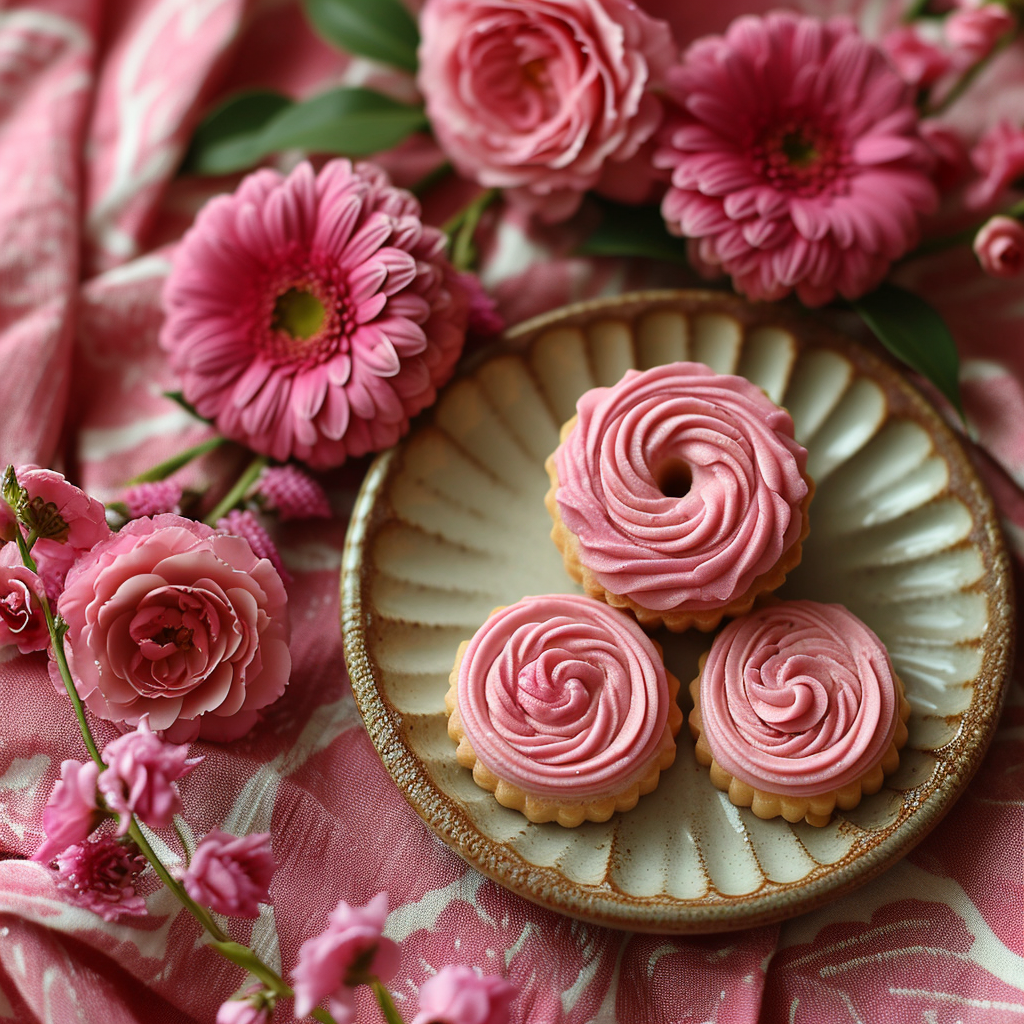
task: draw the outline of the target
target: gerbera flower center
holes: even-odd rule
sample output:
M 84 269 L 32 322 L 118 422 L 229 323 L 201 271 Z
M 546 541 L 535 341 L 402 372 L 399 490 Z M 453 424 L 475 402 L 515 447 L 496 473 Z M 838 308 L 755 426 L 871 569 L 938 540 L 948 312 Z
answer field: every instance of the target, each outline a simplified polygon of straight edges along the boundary
M 778 189 L 809 197 L 828 191 L 835 191 L 845 178 L 846 156 L 843 145 L 832 133 L 816 125 L 800 121 L 785 121 L 770 124 L 759 132 L 751 151 L 752 162 L 757 173 Z
M 278 296 L 274 306 L 272 317 L 272 328 L 286 333 L 296 340 L 306 340 L 314 336 L 321 328 L 326 317 L 326 309 L 317 296 L 308 291 L 293 287 Z

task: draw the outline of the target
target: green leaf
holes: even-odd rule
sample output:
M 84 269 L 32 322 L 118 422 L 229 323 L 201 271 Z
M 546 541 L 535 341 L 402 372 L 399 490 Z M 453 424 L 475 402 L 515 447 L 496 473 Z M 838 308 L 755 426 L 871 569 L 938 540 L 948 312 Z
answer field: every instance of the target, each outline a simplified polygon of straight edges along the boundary
M 252 166 L 266 153 L 259 146 L 259 132 L 293 102 L 287 96 L 268 90 L 255 90 L 238 94 L 228 99 L 208 115 L 199 125 L 191 141 L 182 169 L 185 173 L 208 174 L 223 174 Z
M 263 155 L 284 149 L 297 148 L 323 153 L 333 153 L 355 156 L 369 155 L 392 148 L 413 132 L 427 127 L 428 123 L 422 108 L 410 106 L 370 89 L 352 87 L 333 90 L 286 108 L 259 132 L 259 145 Z
M 880 341 L 893 355 L 928 379 L 952 404 L 963 420 L 964 416 L 958 387 L 959 357 L 953 337 L 939 312 L 916 294 L 891 284 L 884 284 L 873 292 L 853 302 L 853 306 Z
M 632 206 L 602 201 L 603 216 L 599 226 L 577 249 L 579 255 L 649 258 L 683 264 L 687 263 L 685 240 L 669 234 L 657 206 Z
M 323 38 L 344 50 L 413 72 L 417 69 L 417 48 L 419 44 L 419 32 L 415 20 L 399 0 L 304 0 L 304 7 L 308 17 Z

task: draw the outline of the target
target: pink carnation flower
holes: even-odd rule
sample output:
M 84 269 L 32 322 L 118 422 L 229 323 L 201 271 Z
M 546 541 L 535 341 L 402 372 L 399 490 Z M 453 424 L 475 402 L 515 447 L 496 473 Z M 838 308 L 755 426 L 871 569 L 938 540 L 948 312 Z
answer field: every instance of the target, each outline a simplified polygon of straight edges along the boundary
M 61 777 L 55 784 L 43 812 L 43 827 L 47 838 L 32 856 L 32 860 L 45 864 L 51 863 L 56 854 L 70 846 L 82 842 L 96 828 L 102 817 L 97 798 L 97 780 L 101 770 L 94 761 L 83 763 L 70 759 L 62 762 Z
M 928 175 L 933 159 L 918 133 L 912 93 L 878 49 L 861 38 L 849 20 L 824 21 L 781 11 L 763 18 L 749 16 L 736 19 L 723 36 L 711 36 L 694 43 L 670 77 L 670 92 L 683 110 L 666 128 L 656 162 L 672 169 L 672 184 L 661 207 L 670 231 L 699 240 L 700 258 L 729 272 L 737 289 L 755 299 L 776 300 L 795 290 L 806 305 L 822 305 L 837 294 L 856 299 L 880 283 L 892 261 L 917 243 L 919 215 L 936 207 L 937 193 Z
M 373 165 L 334 159 L 316 175 L 308 163 L 301 164 L 286 178 L 267 168 L 248 176 L 235 194 L 214 198 L 201 212 L 176 252 L 163 295 L 167 316 L 160 338 L 181 378 L 185 398 L 223 434 L 282 461 L 293 456 L 317 468 L 335 467 L 349 457 L 391 446 L 408 428 L 410 418 L 435 400 L 436 389 L 450 377 L 464 340 L 468 302 L 446 259 L 444 233 L 421 222 L 419 203 L 410 193 L 392 186 L 384 172 Z
M 166 513 L 181 514 L 180 504 L 183 494 L 181 485 L 168 480 L 138 484 L 126 489 L 121 496 L 121 500 L 126 507 L 130 518 L 138 518 Z
M 634 3 L 619 0 L 430 0 L 422 10 L 418 81 L 436 136 L 460 172 L 485 186 L 515 190 L 511 197 L 539 210 L 548 221 L 568 217 L 579 204 L 583 192 L 597 184 L 607 164 L 629 160 L 656 130 L 662 115 L 660 103 L 650 90 L 659 88 L 676 53 L 669 26 L 644 14 Z
M 969 185 L 965 194 L 966 204 L 973 209 L 983 209 L 997 201 L 1006 189 L 1024 184 L 1024 127 L 1017 127 L 1004 119 L 985 132 L 971 153 L 971 161 L 983 179 Z
M 951 56 L 938 46 L 922 37 L 917 26 L 903 25 L 889 32 L 882 41 L 882 47 L 901 77 L 908 83 L 917 88 L 926 88 L 932 85 L 952 68 Z
M 510 1006 L 517 993 L 516 988 L 499 976 L 482 976 L 465 966 L 446 966 L 422 985 L 419 995 L 420 1010 L 411 1024 L 508 1024 L 510 1017 Z
M 187 746 L 167 743 L 151 731 L 148 721 L 144 718 L 136 731 L 125 734 L 107 744 L 101 755 L 108 768 L 99 774 L 98 786 L 108 808 L 120 816 L 118 835 L 126 834 L 129 826 L 129 815 L 134 814 L 152 828 L 167 827 L 182 807 L 180 794 L 175 782 L 189 773 L 203 758 L 187 758 Z
M 81 843 L 69 847 L 57 856 L 58 886 L 70 896 L 72 902 L 99 915 L 108 922 L 116 920 L 121 915 L 140 915 L 146 913 L 145 900 L 135 892 L 135 882 L 148 863 L 133 843 L 120 841 L 110 836 L 103 835 L 90 838 Z
M 983 226 L 974 239 L 973 249 L 985 273 L 998 278 L 1012 278 L 1024 273 L 1024 225 L 1012 218 L 1004 216 L 994 216 Z
M 0 647 L 15 645 L 22 654 L 46 650 L 49 645 L 49 636 L 42 605 L 47 596 L 43 581 L 23 564 L 17 547 L 12 544 L 0 548 Z
M 256 720 L 256 712 L 279 698 L 290 677 L 289 624 L 286 595 L 279 573 L 268 560 L 259 558 L 244 538 L 218 534 L 210 527 L 171 514 L 132 521 L 81 559 L 71 571 L 57 607 L 67 623 L 66 646 L 75 687 L 90 710 L 101 718 L 136 725 L 147 714 L 151 726 L 176 741 L 189 741 L 198 736 L 229 740 L 245 733 Z M 51 667 L 55 685 L 60 681 Z
M 337 1024 L 352 1024 L 355 1020 L 356 1008 L 352 988 L 368 981 L 374 976 L 385 982 L 398 970 L 400 954 L 397 944 L 381 935 L 387 918 L 388 901 L 386 893 L 379 893 L 365 908 L 354 908 L 342 900 L 331 914 L 326 932 L 304 942 L 299 951 L 297 964 L 292 975 L 295 998 L 295 1017 L 305 1017 L 327 996 L 329 1009 Z
M 268 467 L 263 470 L 257 483 L 255 494 L 267 510 L 275 513 L 282 522 L 297 519 L 330 518 L 332 513 L 328 499 L 322 487 L 308 475 L 292 464 L 278 467 Z
M 256 918 L 259 914 L 259 902 L 266 902 L 275 867 L 268 832 L 236 837 L 215 828 L 199 843 L 183 879 L 184 888 L 196 902 L 210 907 L 213 911 L 230 916 Z
M 963 8 L 950 15 L 945 21 L 945 34 L 950 45 L 963 53 L 969 63 L 985 59 L 999 40 L 1016 26 L 1016 17 L 999 3 L 989 3 L 974 8 Z

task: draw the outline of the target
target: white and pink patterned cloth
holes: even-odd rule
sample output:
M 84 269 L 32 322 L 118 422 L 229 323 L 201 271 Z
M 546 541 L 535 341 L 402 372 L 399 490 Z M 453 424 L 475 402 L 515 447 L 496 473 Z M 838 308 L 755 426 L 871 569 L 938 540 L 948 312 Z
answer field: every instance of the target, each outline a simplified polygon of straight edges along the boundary
M 302 942 L 320 930 L 340 897 L 360 905 L 382 889 L 390 896 L 389 936 L 402 944 L 402 965 L 392 985 L 408 1020 L 415 1012 L 417 987 L 440 966 L 460 963 L 507 975 L 522 991 L 512 1010 L 515 1024 L 874 1021 L 984 1024 L 1024 1019 L 1024 685 L 1016 673 L 993 747 L 965 795 L 929 838 L 875 881 L 833 904 L 779 926 L 704 938 L 666 938 L 606 930 L 558 916 L 510 894 L 473 871 L 424 827 L 383 770 L 356 713 L 343 664 L 338 618 L 338 576 L 345 517 L 365 461 L 332 475 L 335 520 L 285 524 L 278 538 L 288 568 L 294 633 L 292 685 L 260 729 L 231 746 L 200 744 L 206 760 L 185 786 L 185 820 L 195 839 L 216 826 L 237 834 L 270 830 L 279 867 L 263 917 L 231 923 L 234 934 L 288 974 Z M 217 0 L 37 0 L 0 9 L 0 407 L 3 461 L 56 464 L 97 496 L 109 500 L 127 477 L 203 437 L 205 430 L 159 392 L 174 383 L 156 342 L 167 253 L 207 194 L 235 183 L 173 180 L 189 133 L 213 97 L 243 85 L 270 85 L 302 97 L 331 82 L 363 83 L 380 72 L 362 60 L 348 62 L 315 39 L 292 3 Z M 149 891 L 149 916 L 110 923 L 62 901 L 49 871 L 23 859 L 41 843 L 41 810 L 64 758 L 84 755 L 73 716 L 47 678 L 45 657 L 7 651 L 0 674 L 0 1022 L 212 1022 L 218 1004 L 243 983 L 239 970 L 202 946 L 199 929 L 166 892 Z M 963 353 L 963 391 L 980 449 L 979 464 L 995 494 L 1018 559 L 1024 557 L 1024 294 L 1021 283 L 983 278 L 966 249 L 905 271 L 904 280 L 941 305 Z M 578 298 L 654 282 L 634 268 L 575 259 L 534 249 L 516 221 L 501 223 L 484 274 L 509 322 Z M 972 132 L 1024 110 L 1024 49 L 1018 43 L 957 110 L 957 121 Z M 651 13 L 674 20 L 680 42 L 723 27 L 734 14 L 768 5 L 752 0 L 708 4 L 647 0 Z M 853 0 L 804 0 L 812 14 L 850 10 Z M 885 5 L 865 0 L 857 12 L 876 30 Z M 364 993 L 360 1019 L 376 1019 Z

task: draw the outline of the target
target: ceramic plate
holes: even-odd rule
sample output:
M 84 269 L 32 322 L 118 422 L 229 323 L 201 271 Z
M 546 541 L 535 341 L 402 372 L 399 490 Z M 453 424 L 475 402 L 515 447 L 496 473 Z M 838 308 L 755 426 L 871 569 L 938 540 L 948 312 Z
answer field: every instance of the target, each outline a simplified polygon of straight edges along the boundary
M 343 567 L 343 613 L 346 657 L 356 700 L 382 761 L 416 811 L 449 845 L 481 872 L 533 901 L 595 923 L 654 932 L 700 932 L 752 926 L 803 912 L 862 883 L 906 853 L 947 811 L 977 767 L 995 727 L 1009 665 L 1013 615 L 1008 563 L 989 498 L 948 427 L 894 369 L 813 319 L 711 293 L 647 293 L 569 307 L 511 330 L 505 348 L 447 387 L 429 420 L 371 466 L 353 516 Z M 572 829 L 534 823 L 501 806 L 458 765 L 446 729 L 444 698 L 458 643 L 471 636 L 492 609 L 531 594 L 575 591 L 549 535 L 544 460 L 557 444 L 558 430 L 586 388 L 615 383 L 624 372 L 682 358 L 748 377 L 790 411 L 817 485 L 803 560 L 779 594 L 843 603 L 868 623 L 885 642 L 911 701 L 910 740 L 884 789 L 823 828 L 760 820 L 713 788 L 683 727 L 676 763 L 634 811 Z M 680 701 L 690 710 L 686 688 L 709 636 L 661 634 L 669 667 L 684 682 Z

